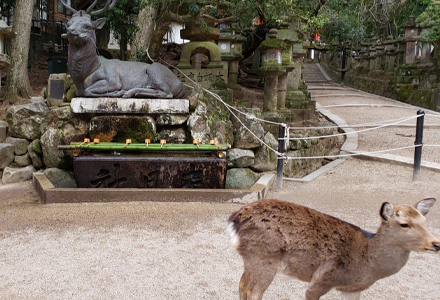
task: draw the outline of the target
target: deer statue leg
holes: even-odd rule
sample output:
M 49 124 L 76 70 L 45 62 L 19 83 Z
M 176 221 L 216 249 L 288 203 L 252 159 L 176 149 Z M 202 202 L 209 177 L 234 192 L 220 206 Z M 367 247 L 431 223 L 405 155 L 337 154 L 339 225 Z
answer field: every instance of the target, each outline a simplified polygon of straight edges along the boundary
M 342 300 L 360 300 L 360 292 L 354 292 L 350 293 L 346 292 L 341 292 L 341 294 Z
M 126 98 L 139 97 L 150 97 L 154 98 L 171 99 L 173 98 L 173 96 L 169 91 L 168 93 L 158 89 L 146 88 L 134 88 L 125 92 L 122 97 Z

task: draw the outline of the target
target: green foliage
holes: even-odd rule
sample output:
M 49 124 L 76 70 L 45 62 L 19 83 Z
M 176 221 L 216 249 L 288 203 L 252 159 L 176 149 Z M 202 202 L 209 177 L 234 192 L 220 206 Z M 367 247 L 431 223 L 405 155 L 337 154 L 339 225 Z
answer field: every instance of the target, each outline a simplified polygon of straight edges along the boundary
M 137 29 L 135 20 L 142 6 L 141 0 L 118 0 L 114 8 L 101 16 L 97 16 L 98 18 L 103 16 L 106 17 L 106 26 L 111 29 L 115 37 L 120 43 L 125 42 L 130 43 Z M 104 3 L 107 1 L 100 1 L 96 7 L 100 7 L 99 5 L 101 2 Z
M 422 35 L 422 40 L 426 42 L 440 42 L 440 0 L 433 0 L 426 9 L 416 20 L 418 22 L 426 29 Z

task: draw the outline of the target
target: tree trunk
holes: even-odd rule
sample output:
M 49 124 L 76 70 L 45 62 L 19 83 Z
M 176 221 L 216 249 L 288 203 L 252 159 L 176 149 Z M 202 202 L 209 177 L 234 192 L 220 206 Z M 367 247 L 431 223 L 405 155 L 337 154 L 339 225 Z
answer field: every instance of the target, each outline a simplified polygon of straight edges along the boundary
M 146 4 L 144 8 L 140 11 L 137 20 L 137 25 L 139 29 L 135 34 L 131 44 L 131 51 L 130 60 L 135 61 L 141 61 L 145 54 L 145 50 L 149 48 L 152 36 L 155 30 L 155 19 L 157 15 L 157 10 L 151 5 Z M 149 0 L 144 0 L 145 2 Z
M 153 35 L 150 42 L 149 52 L 150 56 L 153 60 L 157 59 L 160 56 L 162 48 L 162 44 L 163 38 L 168 31 L 171 24 L 171 21 L 165 20 L 161 20 L 157 22 L 157 25 Z
M 17 0 L 16 3 L 14 15 L 13 31 L 17 33 L 16 38 L 12 39 L 10 44 L 11 66 L 9 73 L 8 73 L 5 87 L 3 91 L 3 99 L 11 103 L 16 103 L 17 97 L 30 98 L 32 91 L 29 80 L 28 71 L 28 60 L 30 40 L 30 36 L 34 1 L 24 0 Z

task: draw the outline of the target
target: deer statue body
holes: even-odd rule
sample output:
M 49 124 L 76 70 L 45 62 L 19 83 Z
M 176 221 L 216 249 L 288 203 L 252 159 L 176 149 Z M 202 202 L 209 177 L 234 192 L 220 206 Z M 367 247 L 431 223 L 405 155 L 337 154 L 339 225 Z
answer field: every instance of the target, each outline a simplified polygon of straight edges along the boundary
M 382 223 L 375 234 L 367 232 L 356 226 L 303 206 L 276 200 L 261 200 L 245 206 L 230 216 L 227 229 L 234 244 L 244 263 L 244 271 L 239 284 L 240 300 L 260 300 L 278 271 L 285 274 L 310 283 L 306 292 L 305 300 L 317 300 L 333 288 L 341 291 L 343 300 L 353 300 L 360 299 L 360 292 L 366 289 L 378 280 L 396 273 L 404 266 L 408 259 L 410 251 L 437 253 L 440 249 L 440 243 L 426 227 L 426 220 L 424 216 L 436 201 L 431 198 L 418 202 L 415 206 L 401 205 L 394 206 L 387 202 L 383 203 L 380 212 Z
M 114 7 L 116 0 L 107 0 L 105 7 L 95 12 L 91 12 L 97 1 L 92 4 L 86 11 L 77 11 L 70 7 L 62 0 L 63 5 L 69 10 L 73 12 L 72 18 L 63 20 L 67 31 L 67 38 L 69 42 L 68 57 L 68 65 L 71 76 L 77 88 L 77 96 L 94 97 L 120 97 L 129 98 L 133 97 L 148 98 L 182 98 L 185 93 L 184 86 L 174 73 L 165 66 L 159 63 L 148 64 L 140 62 L 121 61 L 116 59 L 107 59 L 97 55 L 95 29 L 101 29 L 105 22 L 105 18 L 101 18 L 95 21 L 91 21 L 91 16 L 110 10 Z

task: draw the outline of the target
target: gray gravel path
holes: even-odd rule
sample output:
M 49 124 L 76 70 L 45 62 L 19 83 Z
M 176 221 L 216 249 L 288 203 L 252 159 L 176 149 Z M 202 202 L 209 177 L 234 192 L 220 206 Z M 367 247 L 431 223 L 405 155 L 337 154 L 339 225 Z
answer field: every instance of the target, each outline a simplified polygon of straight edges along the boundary
M 238 282 L 243 269 L 241 258 L 230 245 L 225 232 L 225 222 L 230 213 L 239 208 L 239 204 L 193 203 L 159 203 L 151 202 L 121 203 L 69 204 L 38 205 L 30 181 L 26 183 L 0 186 L 0 299 L 238 299 Z M 270 197 L 299 203 L 338 217 L 374 232 L 379 224 L 378 212 L 382 201 L 412 204 L 425 197 L 439 197 L 440 173 L 422 170 L 421 181 L 412 182 L 412 168 L 351 158 L 335 168 L 308 183 L 284 182 L 282 191 L 269 193 Z M 414 253 L 407 264 L 398 274 L 379 281 L 363 294 L 362 299 L 386 300 L 393 299 L 440 299 L 440 278 L 438 274 L 440 256 Z M 279 274 L 266 293 L 264 299 L 303 299 L 307 284 Z M 357 110 L 351 108 L 329 109 L 349 123 L 386 119 L 394 115 L 394 108 L 381 109 L 383 116 L 375 109 L 365 109 L 355 117 Z M 368 137 L 360 134 L 360 150 L 374 149 L 378 146 L 384 147 L 390 136 L 397 135 L 390 133 Z M 428 226 L 436 236 L 440 238 L 440 202 L 427 214 Z M 328 300 L 339 299 L 339 294 L 333 291 L 321 299 Z M 324 98 L 318 102 L 323 105 Z

